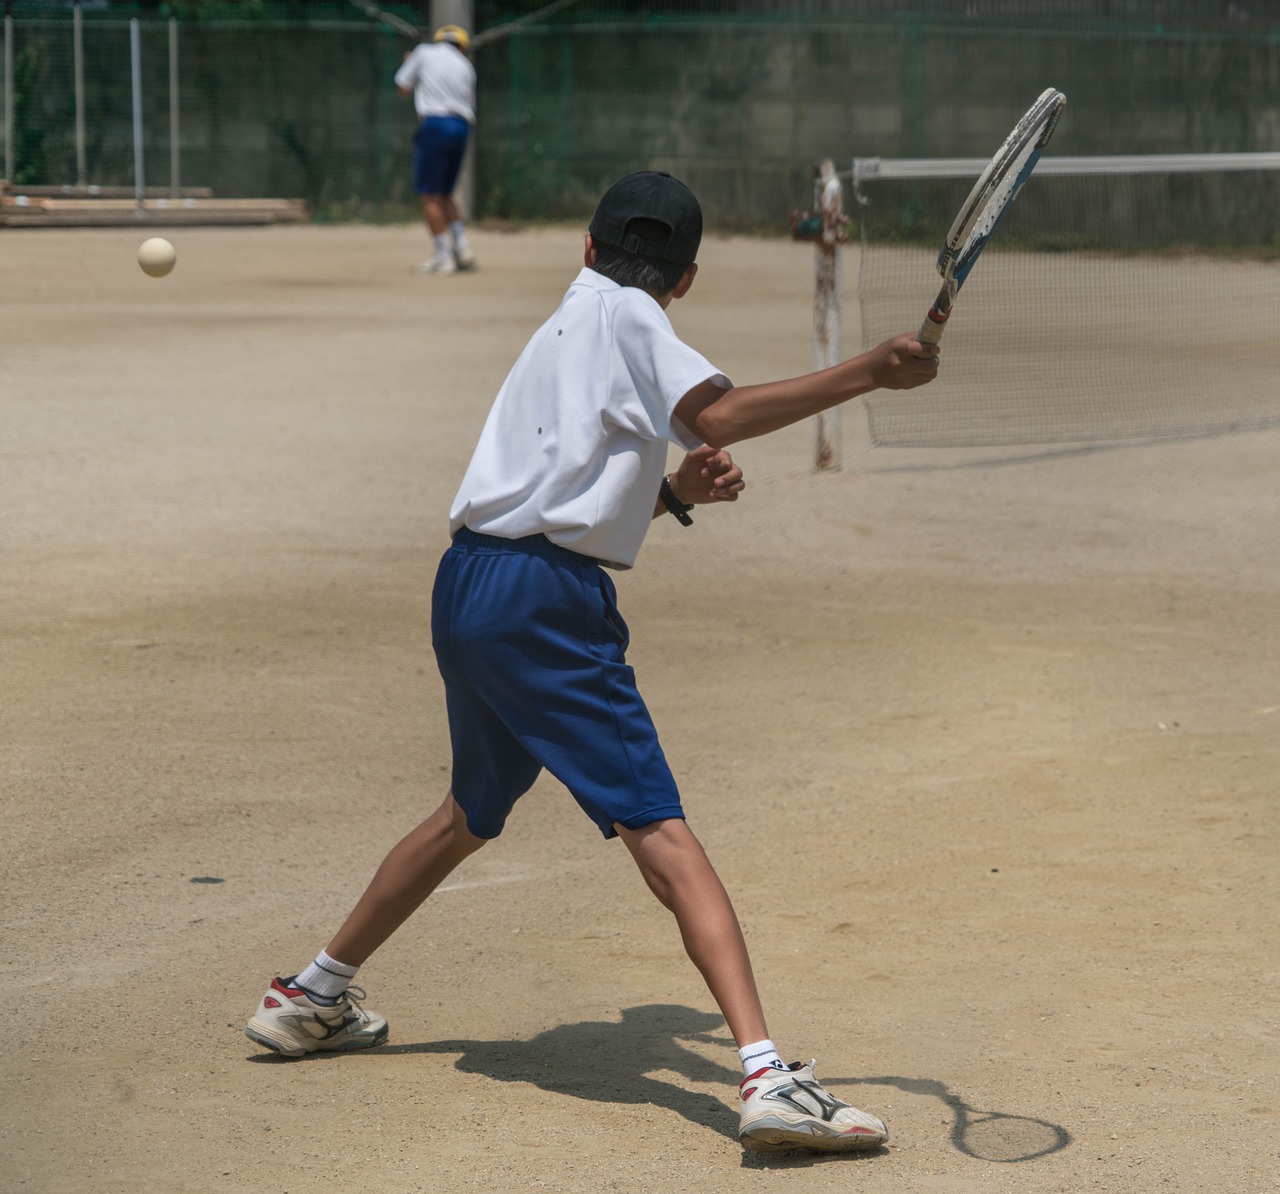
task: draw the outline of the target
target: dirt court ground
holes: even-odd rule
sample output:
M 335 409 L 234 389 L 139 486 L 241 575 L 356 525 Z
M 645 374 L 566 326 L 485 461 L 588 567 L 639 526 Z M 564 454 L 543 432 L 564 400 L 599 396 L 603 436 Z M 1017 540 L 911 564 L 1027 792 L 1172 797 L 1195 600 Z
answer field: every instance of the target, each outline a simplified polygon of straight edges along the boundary
M 410 226 L 172 231 L 179 267 L 162 282 L 140 274 L 132 230 L 9 231 L 0 235 L 0 495 L 5 986 L 13 1000 L 0 1109 L 0 1187 L 6 1192 L 468 1191 L 1273 1192 L 1279 1182 L 1277 782 L 1280 760 L 1280 430 L 1087 451 L 857 452 L 860 409 L 846 412 L 847 468 L 814 475 L 808 426 L 736 448 L 751 487 L 737 506 L 655 523 L 636 570 L 618 578 L 637 667 L 697 831 L 735 896 L 778 1044 L 891 1127 L 890 1147 L 859 1159 L 745 1156 L 734 1139 L 737 1054 L 674 931 L 617 842 L 604 843 L 557 784 L 539 783 L 509 824 L 360 974 L 391 1041 L 368 1053 L 288 1062 L 260 1052 L 241 1033 L 272 973 L 294 973 L 323 946 L 389 846 L 440 800 L 448 765 L 441 697 L 424 623 L 449 503 L 493 394 L 528 334 L 554 307 L 581 258 L 577 231 L 479 232 L 480 272 L 446 280 L 413 275 L 426 238 Z M 741 383 L 809 369 L 811 250 L 787 242 L 711 240 L 693 293 L 670 312 L 678 329 Z

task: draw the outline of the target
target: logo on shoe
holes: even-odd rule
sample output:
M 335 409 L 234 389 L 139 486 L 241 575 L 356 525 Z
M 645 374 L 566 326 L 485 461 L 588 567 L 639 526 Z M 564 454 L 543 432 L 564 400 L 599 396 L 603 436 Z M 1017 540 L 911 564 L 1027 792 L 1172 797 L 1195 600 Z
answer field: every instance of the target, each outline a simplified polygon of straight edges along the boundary
M 820 1085 L 796 1080 L 791 1084 L 778 1088 L 763 1095 L 762 1099 L 783 1102 L 789 1104 L 802 1114 L 816 1115 L 826 1122 L 831 1122 L 838 1111 L 848 1105 L 829 1095 Z M 807 1101 L 802 1095 L 808 1095 Z

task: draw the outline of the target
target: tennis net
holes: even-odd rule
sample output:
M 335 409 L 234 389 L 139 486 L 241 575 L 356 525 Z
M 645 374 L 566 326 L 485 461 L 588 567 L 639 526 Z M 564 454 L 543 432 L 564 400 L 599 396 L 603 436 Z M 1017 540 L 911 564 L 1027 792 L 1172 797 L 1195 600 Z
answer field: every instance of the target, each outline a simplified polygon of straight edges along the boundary
M 903 447 L 976 446 L 1166 438 L 1280 425 L 1280 346 L 1270 314 L 1280 299 L 1280 153 L 1043 158 L 966 282 L 948 327 L 939 382 L 910 394 L 874 393 L 866 401 L 873 444 Z M 853 177 L 860 246 L 857 290 L 864 347 L 919 324 L 938 286 L 934 262 L 946 229 L 986 160 L 854 159 Z

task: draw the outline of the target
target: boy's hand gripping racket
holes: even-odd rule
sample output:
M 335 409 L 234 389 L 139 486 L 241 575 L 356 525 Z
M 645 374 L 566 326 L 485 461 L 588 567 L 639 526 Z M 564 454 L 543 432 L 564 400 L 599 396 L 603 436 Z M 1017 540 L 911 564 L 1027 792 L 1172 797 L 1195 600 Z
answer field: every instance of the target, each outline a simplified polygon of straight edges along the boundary
M 962 206 L 943 244 L 936 263 L 944 283 L 917 336 L 920 343 L 935 344 L 939 342 L 956 297 L 977 258 L 995 231 L 1018 191 L 1031 174 L 1055 128 L 1066 102 L 1065 94 L 1051 88 L 1045 90 L 1014 128 L 981 175 Z

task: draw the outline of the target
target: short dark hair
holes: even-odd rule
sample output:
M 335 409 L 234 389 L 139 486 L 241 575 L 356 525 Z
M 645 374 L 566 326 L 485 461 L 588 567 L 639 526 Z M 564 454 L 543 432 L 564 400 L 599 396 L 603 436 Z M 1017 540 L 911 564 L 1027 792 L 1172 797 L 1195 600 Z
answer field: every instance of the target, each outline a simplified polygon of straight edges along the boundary
M 593 267 L 595 271 L 623 286 L 637 287 L 657 297 L 667 294 L 676 288 L 688 267 L 631 252 L 620 247 L 599 242 L 593 239 L 597 256 Z M 666 235 L 667 227 L 656 220 L 634 219 L 627 224 L 627 231 L 638 233 L 641 237 Z

